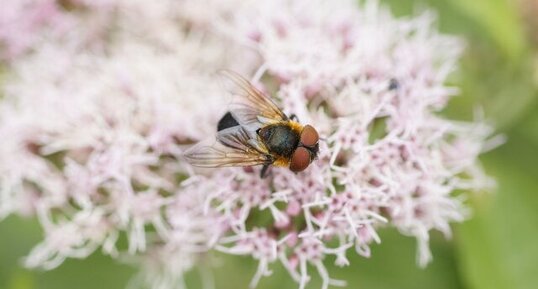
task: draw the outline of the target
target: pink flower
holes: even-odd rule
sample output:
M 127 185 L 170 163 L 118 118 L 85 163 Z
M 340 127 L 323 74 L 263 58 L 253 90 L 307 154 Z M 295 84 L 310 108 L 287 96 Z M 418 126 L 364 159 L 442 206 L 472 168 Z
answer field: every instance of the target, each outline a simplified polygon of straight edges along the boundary
M 351 266 L 348 255 L 371 256 L 370 246 L 382 241 L 376 229 L 389 226 L 418 241 L 417 261 L 422 267 L 432 259 L 428 244 L 430 231 L 437 230 L 450 237 L 450 223 L 463 221 L 468 214 L 461 197 L 452 195 L 453 190 L 480 190 L 493 185 L 477 163 L 477 156 L 496 142 L 485 142 L 493 130 L 479 119 L 474 122 L 459 122 L 443 118 L 438 114 L 458 89 L 444 85 L 447 77 L 455 68 L 462 46 L 458 39 L 436 33 L 432 16 L 427 13 L 411 19 L 396 19 L 374 0 L 358 6 L 352 1 L 297 0 L 257 1 L 86 1 L 69 1 L 73 7 L 65 7 L 54 1 L 29 1 L 27 6 L 9 5 L 8 18 L 24 22 L 20 35 L 9 26 L 0 26 L 0 42 L 6 43 L 9 66 L 0 104 L 0 177 L 0 218 L 14 214 L 36 215 L 44 229 L 44 239 L 25 260 L 26 266 L 52 269 L 68 258 L 84 258 L 99 248 L 115 258 L 127 257 L 141 266 L 141 276 L 155 288 L 183 287 L 183 274 L 214 251 L 250 256 L 259 263 L 250 285 L 254 288 L 261 278 L 272 274 L 272 264 L 280 262 L 302 289 L 315 273 L 321 276 L 324 288 L 346 284 L 331 278 L 325 262 L 327 256 L 334 256 L 336 266 Z M 259 168 L 194 169 L 181 156 L 190 145 L 215 135 L 217 121 L 229 107 L 230 99 L 214 72 L 228 67 L 250 77 L 279 103 L 286 113 L 297 115 L 301 123 L 315 126 L 321 137 L 319 157 L 306 171 L 296 174 L 285 168 L 271 168 L 267 178 L 259 178 Z M 119 234 L 128 236 L 128 249 L 116 248 Z
M 49 28 L 53 30 L 57 29 L 66 24 L 66 20 L 55 0 L 22 0 L 20 1 L 9 1 L 2 4 L 2 9 L 0 9 L 0 42 L 5 48 L 0 53 L 0 59 L 7 59 L 12 58 L 20 54 L 34 45 L 40 40 L 40 34 Z

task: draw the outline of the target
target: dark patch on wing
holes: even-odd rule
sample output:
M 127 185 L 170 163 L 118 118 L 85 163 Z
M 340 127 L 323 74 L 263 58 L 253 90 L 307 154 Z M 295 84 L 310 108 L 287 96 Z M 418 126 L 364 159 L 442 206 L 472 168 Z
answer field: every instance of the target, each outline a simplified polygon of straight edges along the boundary
M 219 121 L 217 127 L 217 132 L 221 131 L 228 128 L 238 126 L 239 124 L 237 121 L 230 112 L 227 112 Z

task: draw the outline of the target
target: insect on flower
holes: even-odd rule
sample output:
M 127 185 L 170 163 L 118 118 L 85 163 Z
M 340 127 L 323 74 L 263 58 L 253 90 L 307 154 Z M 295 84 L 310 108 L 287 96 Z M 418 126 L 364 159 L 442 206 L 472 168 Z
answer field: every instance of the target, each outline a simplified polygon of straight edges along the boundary
M 188 162 L 194 166 L 205 167 L 249 166 L 262 165 L 261 175 L 262 179 L 270 165 L 287 167 L 294 172 L 299 172 L 305 170 L 313 160 L 317 158 L 319 147 L 319 136 L 317 130 L 310 125 L 301 125 L 292 114 L 290 118 L 277 106 L 273 100 L 253 86 L 250 82 L 234 72 L 226 71 L 222 73 L 232 81 L 239 90 L 236 94 L 237 102 L 232 103 L 229 111 L 218 121 L 216 139 L 210 144 L 200 143 L 189 149 L 184 155 Z

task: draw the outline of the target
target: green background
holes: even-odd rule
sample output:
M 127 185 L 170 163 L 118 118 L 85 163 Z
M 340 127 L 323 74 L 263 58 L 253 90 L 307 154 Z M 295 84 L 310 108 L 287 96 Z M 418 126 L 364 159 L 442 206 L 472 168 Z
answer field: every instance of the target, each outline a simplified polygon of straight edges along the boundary
M 484 155 L 481 159 L 488 174 L 497 179 L 498 189 L 494 192 L 474 195 L 468 204 L 473 207 L 473 218 L 465 223 L 454 225 L 454 239 L 446 242 L 437 232 L 432 237 L 433 263 L 424 269 L 417 268 L 415 261 L 415 240 L 403 236 L 392 230 L 381 231 L 382 244 L 373 246 L 372 258 L 366 259 L 349 253 L 352 266 L 344 268 L 330 268 L 334 277 L 348 280 L 348 288 L 389 289 L 437 288 L 442 289 L 525 289 L 538 288 L 538 60 L 538 46 L 531 41 L 531 33 L 538 34 L 538 27 L 533 28 L 522 16 L 524 1 L 492 0 L 460 0 L 446 1 L 434 0 L 412 1 L 393 0 L 385 1 L 396 15 L 405 17 L 431 7 L 438 12 L 440 29 L 444 32 L 461 35 L 467 40 L 467 48 L 461 63 L 461 69 L 451 81 L 462 88 L 461 95 L 453 99 L 444 114 L 456 119 L 471 119 L 474 107 L 484 107 L 487 118 L 495 124 L 499 132 L 507 136 L 507 143 Z M 84 260 L 69 260 L 56 270 L 48 272 L 24 270 L 19 261 L 42 237 L 38 224 L 33 220 L 10 217 L 0 223 L 0 289 L 124 288 L 137 269 L 116 262 L 97 253 Z M 216 288 L 246 288 L 255 270 L 256 264 L 248 258 L 216 256 L 219 261 L 214 274 Z M 281 268 L 275 268 L 275 275 L 261 280 L 259 288 L 298 288 Z M 200 288 L 200 272 L 194 271 L 187 276 L 189 288 Z M 320 288 L 320 279 L 315 279 L 307 288 Z M 538 8 L 533 17 L 538 18 Z

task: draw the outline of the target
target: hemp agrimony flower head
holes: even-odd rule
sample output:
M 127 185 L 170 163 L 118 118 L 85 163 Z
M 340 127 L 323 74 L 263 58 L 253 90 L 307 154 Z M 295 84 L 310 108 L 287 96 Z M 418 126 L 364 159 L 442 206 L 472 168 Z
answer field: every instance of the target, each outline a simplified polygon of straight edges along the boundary
M 450 237 L 450 222 L 460 222 L 466 217 L 463 195 L 454 196 L 454 190 L 477 191 L 492 184 L 475 162 L 492 130 L 482 123 L 447 120 L 438 114 L 458 89 L 446 85 L 447 76 L 454 70 L 462 45 L 457 39 L 436 33 L 431 13 L 408 19 L 396 19 L 374 0 L 358 5 L 353 1 L 296 0 L 258 1 L 112 1 L 47 1 L 69 24 L 71 33 L 55 33 L 53 22 L 21 33 L 2 25 L 0 29 L 2 55 L 9 57 L 0 106 L 0 135 L 4 136 L 0 151 L 0 217 L 17 214 L 37 217 L 44 230 L 44 238 L 25 259 L 26 266 L 52 269 L 68 258 L 85 258 L 97 249 L 121 260 L 133 260 L 141 265 L 143 276 L 152 288 L 184 287 L 182 275 L 196 265 L 199 258 L 216 251 L 253 257 L 260 265 L 250 285 L 254 288 L 261 277 L 270 275 L 273 263 L 282 263 L 302 289 L 315 273 L 324 280 L 323 286 L 344 285 L 344 281 L 331 279 L 325 256 L 336 256 L 336 266 L 351 266 L 346 254 L 370 255 L 370 246 L 381 241 L 376 229 L 389 226 L 417 239 L 419 265 L 424 266 L 432 259 L 428 244 L 430 230 L 438 230 Z M 186 163 L 181 156 L 191 145 L 215 134 L 217 123 L 231 101 L 215 73 L 224 67 L 239 72 L 276 101 L 286 114 L 296 114 L 301 123 L 314 125 L 321 137 L 318 159 L 298 175 L 282 168 L 273 168 L 265 179 L 259 177 L 260 167 L 201 170 Z M 27 0 L 28 5 L 10 7 L 11 19 L 27 19 L 43 1 Z M 125 235 L 129 243 L 124 249 L 116 240 Z

